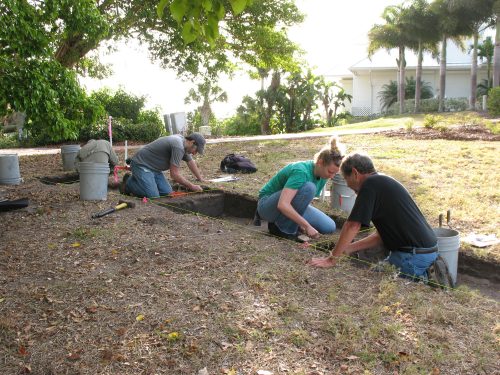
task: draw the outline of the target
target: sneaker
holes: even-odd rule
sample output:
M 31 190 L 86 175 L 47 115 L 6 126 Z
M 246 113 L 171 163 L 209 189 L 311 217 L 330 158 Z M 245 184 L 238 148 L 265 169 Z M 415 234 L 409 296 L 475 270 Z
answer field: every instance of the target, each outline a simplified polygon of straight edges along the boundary
M 261 226 L 261 218 L 257 210 L 256 210 L 254 215 L 253 224 L 255 226 Z
M 131 175 L 130 173 L 126 173 L 123 177 L 122 181 L 119 185 L 119 190 L 121 194 L 127 194 L 126 189 L 126 184 L 128 179 Z
M 446 261 L 442 257 L 438 255 L 436 261 L 431 265 L 427 271 L 428 277 L 428 282 L 430 286 L 436 287 L 440 287 L 443 289 L 455 288 L 455 285 L 449 272 L 448 267 Z
M 270 233 L 271 234 L 278 237 L 294 241 L 301 242 L 297 235 L 295 234 L 288 234 L 281 231 L 273 222 L 269 222 L 268 225 L 268 229 Z

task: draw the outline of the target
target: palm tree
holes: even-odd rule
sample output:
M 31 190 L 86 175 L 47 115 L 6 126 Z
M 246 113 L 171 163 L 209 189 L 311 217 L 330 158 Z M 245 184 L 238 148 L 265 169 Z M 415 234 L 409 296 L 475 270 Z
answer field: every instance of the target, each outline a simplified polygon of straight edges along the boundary
M 407 23 L 405 26 L 409 35 L 414 37 L 416 44 L 416 49 L 412 48 L 417 54 L 416 80 L 415 97 L 415 105 L 414 110 L 416 114 L 420 111 L 420 106 L 422 79 L 422 73 L 423 53 L 427 51 L 432 53 L 433 57 L 438 55 L 437 48 L 439 40 L 436 28 L 437 22 L 434 15 L 430 10 L 428 2 L 425 0 L 413 0 L 413 3 L 409 6 L 407 16 L 405 19 Z
M 370 57 L 378 50 L 383 48 L 388 51 L 397 47 L 399 52 L 397 60 L 398 70 L 398 97 L 400 113 L 404 113 L 405 75 L 405 68 L 406 64 L 405 55 L 405 47 L 412 44 L 412 40 L 404 28 L 407 8 L 401 5 L 386 7 L 381 17 L 387 22 L 382 25 L 375 24 L 368 33 L 369 40 L 368 55 Z
M 477 63 L 478 53 L 479 35 L 481 27 L 485 24 L 491 23 L 492 15 L 492 9 L 494 0 L 455 0 L 450 3 L 450 11 L 454 12 L 468 30 L 465 36 L 472 36 L 473 38 L 471 68 L 471 77 L 469 101 L 469 109 L 475 110 L 476 105 L 477 75 Z
M 378 97 L 380 101 L 381 105 L 381 110 L 384 111 L 390 108 L 393 104 L 397 102 L 397 85 L 396 81 L 391 80 L 388 84 L 384 84 L 381 91 L 378 92 Z M 413 77 L 406 77 L 405 92 L 405 97 L 409 99 L 415 99 L 417 82 Z M 421 81 L 421 90 L 420 94 L 422 99 L 428 99 L 433 97 L 433 91 L 431 86 L 429 82 Z
M 481 44 L 478 45 L 478 51 L 477 55 L 481 62 L 485 59 L 487 64 L 487 80 L 486 78 L 487 87 L 490 88 L 492 87 L 492 82 L 491 71 L 493 59 L 494 47 L 492 40 L 492 38 L 488 36 L 484 40 Z
M 335 82 L 331 82 L 325 81 L 323 76 L 318 83 L 318 92 L 319 98 L 323 106 L 325 112 L 326 124 L 327 127 L 334 126 L 338 121 L 340 117 L 336 115 L 339 109 L 345 107 L 347 101 L 350 102 L 352 101 L 352 95 L 348 94 L 343 87 Z M 397 87 L 396 90 L 397 93 Z
M 463 48 L 462 36 L 472 35 L 472 26 L 467 17 L 467 14 L 462 5 L 465 0 L 435 0 L 430 6 L 431 11 L 436 15 L 437 24 L 441 40 L 440 63 L 440 71 L 439 94 L 438 98 L 439 104 L 439 112 L 444 111 L 444 101 L 446 88 L 447 46 L 448 39 L 452 39 L 458 46 Z
M 188 95 L 185 99 L 185 103 L 188 104 L 193 102 L 202 103 L 198 108 L 200 112 L 201 117 L 203 126 L 208 126 L 209 124 L 210 118 L 213 113 L 212 111 L 211 104 L 215 102 L 227 101 L 227 93 L 218 86 L 213 84 L 209 78 L 205 78 L 203 82 L 197 85 L 196 89 L 190 89 Z
M 477 86 L 476 94 L 477 98 L 480 98 L 485 95 L 488 95 L 488 92 L 491 87 L 491 81 L 490 83 L 488 79 L 483 79 Z

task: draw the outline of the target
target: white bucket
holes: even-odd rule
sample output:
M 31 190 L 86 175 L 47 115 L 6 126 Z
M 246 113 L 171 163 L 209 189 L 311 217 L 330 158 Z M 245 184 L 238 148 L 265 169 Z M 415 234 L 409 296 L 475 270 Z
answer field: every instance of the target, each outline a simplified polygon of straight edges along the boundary
M 336 174 L 332 180 L 331 193 L 331 207 L 339 209 L 346 212 L 346 213 L 350 213 L 354 205 L 356 198 L 356 194 L 353 190 L 348 187 L 346 182 L 340 174 Z
M 61 148 L 61 153 L 63 165 L 63 170 L 67 171 L 76 169 L 75 168 L 75 159 L 77 154 L 80 149 L 80 145 L 63 145 Z
M 106 200 L 107 196 L 108 178 L 110 170 L 108 163 L 101 163 L 81 162 L 78 163 L 80 179 L 80 200 Z
M 17 154 L 5 154 L 0 156 L 0 184 L 7 185 L 17 185 L 21 183 L 21 179 L 19 167 L 19 160 Z
M 455 230 L 446 228 L 432 228 L 437 237 L 438 241 L 438 252 L 441 257 L 446 261 L 448 268 L 450 274 L 454 283 L 456 283 L 457 278 L 458 260 L 458 255 L 460 244 L 459 232 Z

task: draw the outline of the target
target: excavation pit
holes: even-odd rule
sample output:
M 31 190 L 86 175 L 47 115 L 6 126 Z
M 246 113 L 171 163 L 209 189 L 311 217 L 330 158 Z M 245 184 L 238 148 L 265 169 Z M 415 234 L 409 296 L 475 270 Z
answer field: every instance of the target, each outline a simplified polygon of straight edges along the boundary
M 60 175 L 48 176 L 40 177 L 39 180 L 43 183 L 49 185 L 65 184 L 69 184 L 78 183 L 79 181 L 79 174 L 75 172 L 71 172 L 73 173 L 65 173 Z
M 257 199 L 251 196 L 244 194 L 240 194 L 219 190 L 211 190 L 200 193 L 188 193 L 184 195 L 169 197 L 163 197 L 156 200 L 165 207 L 181 214 L 199 214 L 210 217 L 224 218 L 230 221 L 241 223 L 243 221 L 249 223 L 253 221 L 257 206 Z

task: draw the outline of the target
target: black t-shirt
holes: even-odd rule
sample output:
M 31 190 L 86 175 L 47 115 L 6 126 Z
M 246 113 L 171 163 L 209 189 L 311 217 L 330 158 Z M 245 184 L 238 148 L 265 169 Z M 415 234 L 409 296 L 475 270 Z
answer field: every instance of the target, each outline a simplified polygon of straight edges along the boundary
M 361 187 L 348 220 L 359 222 L 363 225 L 368 225 L 372 221 L 381 237 L 386 248 L 390 250 L 396 250 L 404 246 L 421 247 L 431 247 L 437 244 L 437 239 L 432 229 L 406 189 L 397 181 L 389 176 L 374 174 L 366 179 Z

